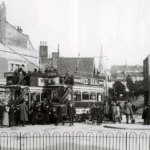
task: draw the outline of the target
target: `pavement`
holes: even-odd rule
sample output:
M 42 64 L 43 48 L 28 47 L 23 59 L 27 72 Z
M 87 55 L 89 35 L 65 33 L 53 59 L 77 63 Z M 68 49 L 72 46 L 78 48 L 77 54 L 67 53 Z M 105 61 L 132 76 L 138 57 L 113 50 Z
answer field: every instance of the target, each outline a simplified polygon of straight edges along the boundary
M 33 133 L 37 132 L 42 133 L 46 132 L 53 133 L 57 132 L 61 134 L 62 133 L 66 133 L 64 132 L 71 133 L 76 133 L 80 131 L 84 133 L 90 132 L 94 133 L 110 131 L 114 131 L 133 130 L 149 130 L 150 132 L 150 125 L 143 125 L 143 120 L 141 119 L 141 115 L 133 115 L 133 116 L 135 119 L 135 124 L 131 124 L 131 122 L 128 123 L 130 124 L 126 124 L 126 122 L 125 115 L 122 115 L 123 119 L 120 125 L 119 123 L 114 124 L 111 122 L 106 122 L 101 124 L 100 126 L 96 124 L 96 121 L 93 125 L 91 122 L 85 123 L 86 122 L 76 123 L 75 122 L 74 126 L 69 127 L 69 123 L 65 123 L 64 127 L 61 123 L 57 126 L 53 125 L 55 124 L 45 125 L 27 125 L 24 127 L 18 126 L 7 128 L 0 128 L 0 133 L 5 132 L 19 132 L 26 133 L 24 132 Z
M 55 126 L 54 124 L 46 125 L 27 125 L 24 127 L 18 126 L 7 128 L 0 128 L 0 133 L 5 132 L 20 132 L 24 133 L 26 132 L 33 133 L 37 132 L 44 133 L 42 132 L 56 133 L 54 132 L 62 133 L 66 132 L 71 133 L 76 133 L 80 131 L 84 133 L 90 132 L 94 133 L 110 131 L 118 131 L 118 130 L 123 132 L 125 130 L 138 130 L 136 131 L 145 130 L 150 130 L 150 126 L 146 125 L 143 125 L 143 119 L 141 119 L 142 115 L 142 110 L 140 110 L 138 114 L 133 115 L 133 117 L 135 120 L 135 124 L 131 124 L 131 122 L 128 123 L 130 124 L 126 124 L 126 120 L 125 115 L 122 115 L 122 121 L 120 125 L 119 123 L 113 124 L 112 122 L 108 122 L 102 123 L 99 127 L 96 123 L 94 124 L 90 123 L 92 122 L 87 123 L 83 122 L 79 123 L 78 122 L 74 124 L 74 126 L 69 127 L 69 123 L 65 123 L 65 126 L 62 126 L 60 123 L 59 126 Z M 138 106 L 142 104 L 143 102 L 143 98 L 139 98 L 138 100 L 132 100 L 134 104 L 135 104 Z M 124 103 L 123 101 L 122 103 Z

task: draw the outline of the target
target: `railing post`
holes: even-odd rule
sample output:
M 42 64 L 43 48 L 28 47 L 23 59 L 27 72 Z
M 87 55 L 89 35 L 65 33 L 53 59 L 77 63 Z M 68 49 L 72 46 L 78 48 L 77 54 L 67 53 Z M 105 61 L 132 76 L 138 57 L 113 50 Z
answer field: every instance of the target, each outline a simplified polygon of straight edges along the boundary
M 20 133 L 20 150 L 21 150 L 21 131 Z
M 72 133 L 72 150 L 74 150 L 74 130 Z
M 127 141 L 128 137 L 127 136 L 128 136 L 126 131 L 126 136 L 125 135 L 126 139 L 126 142 L 125 140 L 126 144 L 126 150 L 128 150 L 127 145 Z

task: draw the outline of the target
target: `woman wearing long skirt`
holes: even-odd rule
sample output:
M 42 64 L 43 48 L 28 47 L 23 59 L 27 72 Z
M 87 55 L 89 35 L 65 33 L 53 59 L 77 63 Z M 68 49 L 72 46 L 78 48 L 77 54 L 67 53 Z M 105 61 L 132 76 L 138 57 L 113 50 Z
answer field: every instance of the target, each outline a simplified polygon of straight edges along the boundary
M 15 116 L 14 111 L 14 106 L 12 104 L 9 111 L 9 126 L 11 127 L 16 126 Z
M 9 111 L 10 107 L 9 109 L 8 105 L 5 105 L 5 110 L 3 114 L 2 125 L 2 126 L 9 127 Z

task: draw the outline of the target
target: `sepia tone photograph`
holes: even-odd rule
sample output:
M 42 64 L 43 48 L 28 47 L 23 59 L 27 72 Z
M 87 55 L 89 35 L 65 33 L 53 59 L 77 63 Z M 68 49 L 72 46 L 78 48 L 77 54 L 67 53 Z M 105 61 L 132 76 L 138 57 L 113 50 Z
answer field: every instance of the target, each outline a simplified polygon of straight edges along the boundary
M 0 0 L 0 150 L 138 150 L 150 150 L 150 49 L 150 0 Z

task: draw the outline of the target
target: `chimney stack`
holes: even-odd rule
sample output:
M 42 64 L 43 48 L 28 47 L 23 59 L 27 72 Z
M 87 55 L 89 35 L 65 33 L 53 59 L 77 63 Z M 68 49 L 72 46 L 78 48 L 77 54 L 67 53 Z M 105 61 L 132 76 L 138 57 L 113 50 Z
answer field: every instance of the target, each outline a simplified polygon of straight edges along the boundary
M 20 28 L 18 25 L 17 28 L 16 28 L 18 32 L 22 33 L 23 31 L 20 25 Z

